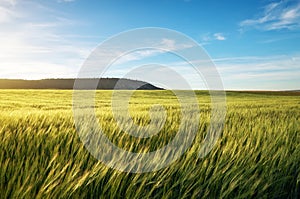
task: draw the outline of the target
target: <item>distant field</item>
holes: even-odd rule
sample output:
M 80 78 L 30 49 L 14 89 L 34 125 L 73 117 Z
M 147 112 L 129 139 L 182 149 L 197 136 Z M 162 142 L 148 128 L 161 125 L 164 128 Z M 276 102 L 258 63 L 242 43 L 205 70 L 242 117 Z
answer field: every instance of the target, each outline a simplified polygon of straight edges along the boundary
M 155 172 L 138 174 L 118 172 L 105 166 L 90 155 L 81 142 L 75 130 L 72 111 L 72 90 L 0 90 L 0 198 L 300 198 L 300 92 L 246 92 L 227 92 L 227 113 L 224 131 L 212 151 L 203 159 L 198 158 L 198 149 L 209 125 L 210 109 L 210 97 L 207 91 L 196 91 L 201 111 L 201 118 L 200 129 L 191 148 L 178 160 L 168 167 Z M 150 151 L 164 146 L 174 135 L 180 122 L 180 108 L 175 96 L 169 91 L 136 91 L 130 102 L 130 113 L 137 124 L 144 125 L 149 122 L 148 109 L 155 104 L 163 104 L 168 114 L 166 123 L 161 132 L 149 139 L 139 139 L 126 135 L 116 127 L 110 107 L 112 91 L 97 91 L 96 105 L 99 122 L 105 126 L 106 135 L 118 146 L 131 151 Z

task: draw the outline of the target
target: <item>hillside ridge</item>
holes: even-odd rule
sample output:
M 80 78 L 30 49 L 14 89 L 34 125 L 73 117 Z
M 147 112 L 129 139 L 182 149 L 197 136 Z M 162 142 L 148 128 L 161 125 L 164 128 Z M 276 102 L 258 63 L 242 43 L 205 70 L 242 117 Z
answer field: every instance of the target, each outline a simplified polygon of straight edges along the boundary
M 82 78 L 78 79 L 72 78 L 62 78 L 58 79 L 47 79 L 35 80 L 13 79 L 0 79 L 0 89 L 89 89 L 110 90 L 114 89 L 123 90 L 163 90 L 163 89 L 155 86 L 147 82 L 122 78 Z M 76 79 L 76 84 L 74 84 Z M 97 85 L 97 86 L 92 85 Z M 97 84 L 98 81 L 98 85 Z

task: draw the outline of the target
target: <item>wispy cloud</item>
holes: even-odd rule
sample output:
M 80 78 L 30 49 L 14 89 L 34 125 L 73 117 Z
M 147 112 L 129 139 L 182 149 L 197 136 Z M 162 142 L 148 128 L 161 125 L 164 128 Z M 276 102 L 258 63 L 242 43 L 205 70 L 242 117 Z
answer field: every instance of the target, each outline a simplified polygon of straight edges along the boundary
M 224 88 L 230 90 L 284 90 L 299 89 L 300 81 L 299 77 L 300 75 L 300 66 L 299 68 L 300 54 L 292 56 L 281 55 L 275 56 L 269 56 L 265 57 L 261 56 L 229 57 L 214 59 L 213 60 L 223 82 Z M 181 61 L 176 62 L 170 62 L 162 64 L 168 66 L 179 74 L 190 84 L 193 89 L 207 89 L 205 83 L 205 79 L 201 79 L 197 73 L 189 63 Z M 202 62 L 204 60 L 200 60 L 192 62 L 198 67 L 200 67 L 201 72 L 209 72 L 210 70 L 211 64 Z M 174 89 L 178 88 L 181 89 L 185 89 L 180 84 L 176 84 L 176 80 L 171 77 L 165 75 L 165 73 L 158 73 L 164 75 L 163 81 L 172 83 Z M 117 70 L 111 71 L 110 75 L 116 75 L 116 76 L 124 74 L 134 69 L 122 68 Z M 138 78 L 143 76 L 134 76 L 134 73 L 130 78 Z
M 227 39 L 224 35 L 224 33 L 223 33 L 217 32 L 219 33 L 207 33 L 203 35 L 202 36 L 202 43 L 203 41 L 205 45 L 206 44 L 211 41 L 217 40 L 218 41 L 223 41 Z
M 0 3 L 1 4 L 8 4 L 14 6 L 16 4 L 17 0 L 1 0 Z
M 70 37 L 59 32 L 62 30 L 78 24 L 56 12 L 53 18 L 53 10 L 33 2 L 29 1 L 7 1 L 0 1 L 0 23 L 2 22 L 0 34 L 0 78 L 21 78 L 32 79 L 50 77 L 75 76 L 82 62 L 96 44 L 92 44 L 83 42 L 74 38 L 75 34 Z M 34 13 L 43 13 L 43 19 L 37 17 Z M 1 9 L 7 10 L 4 18 Z M 28 11 L 29 6 L 31 11 Z M 19 16 L 22 16 L 21 20 Z
M 191 44 L 179 43 L 172 39 L 167 38 L 163 38 L 163 39 L 153 46 L 156 46 L 155 50 L 154 48 L 152 48 L 138 49 L 123 56 L 118 59 L 114 64 L 123 64 L 132 61 L 140 60 L 153 56 L 155 56 L 173 51 L 184 50 L 193 47 Z M 118 53 L 117 51 L 116 54 Z
M 15 0 L 3 0 L 1 1 L 0 2 L 0 24 L 7 23 L 12 21 L 20 16 L 16 11 L 16 10 L 15 6 L 16 2 Z
M 256 57 L 237 57 L 214 59 L 214 61 L 223 79 L 224 84 L 227 89 L 262 89 L 260 90 L 269 89 L 276 90 L 295 89 L 299 89 L 298 85 L 300 85 L 299 74 L 300 76 L 300 66 L 299 68 L 300 55 L 289 56 L 283 55 L 278 56 Z
M 247 19 L 240 22 L 240 25 L 243 29 L 248 28 L 254 28 L 263 30 L 267 30 L 292 29 L 299 29 L 300 27 L 300 3 L 298 2 L 282 1 L 274 3 L 274 2 L 269 4 L 265 6 L 262 12 L 263 13 L 258 14 L 258 17 L 253 18 L 251 19 Z
M 62 2 L 66 2 L 66 3 L 70 2 L 74 2 L 76 0 L 57 0 L 57 2 L 61 3 Z
M 216 33 L 215 32 L 214 37 L 216 40 L 220 40 L 223 41 L 221 40 L 226 40 L 226 37 L 221 33 Z

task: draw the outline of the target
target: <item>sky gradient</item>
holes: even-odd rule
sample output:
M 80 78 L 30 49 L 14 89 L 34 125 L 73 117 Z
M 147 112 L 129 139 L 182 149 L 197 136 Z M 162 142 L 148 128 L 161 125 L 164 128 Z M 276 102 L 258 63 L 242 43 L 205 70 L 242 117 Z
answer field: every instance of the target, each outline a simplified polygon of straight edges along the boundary
M 0 0 L 0 78 L 16 78 L 31 79 L 76 77 L 81 66 L 90 53 L 104 40 L 123 31 L 136 28 L 151 27 L 158 27 L 176 30 L 188 36 L 197 42 L 204 48 L 215 64 L 223 81 L 225 89 L 230 90 L 287 90 L 300 89 L 300 1 L 254 1 L 203 1 L 189 0 L 131 1 L 61 0 Z M 126 71 L 137 65 L 152 62 L 157 62 L 167 65 L 179 66 L 183 61 L 166 54 L 156 54 L 144 56 L 140 53 L 138 58 L 124 60 L 106 75 L 120 77 Z M 180 72 L 190 80 L 194 89 L 205 89 L 196 77 L 191 76 L 190 72 L 186 70 Z

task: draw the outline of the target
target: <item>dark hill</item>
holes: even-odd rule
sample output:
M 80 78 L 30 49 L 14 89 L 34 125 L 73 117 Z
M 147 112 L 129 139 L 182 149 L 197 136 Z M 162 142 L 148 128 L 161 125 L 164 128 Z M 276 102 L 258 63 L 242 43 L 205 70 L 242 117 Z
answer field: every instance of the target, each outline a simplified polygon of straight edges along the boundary
M 127 90 L 139 89 L 137 90 L 162 90 L 162 88 L 159 88 L 149 83 L 141 81 L 135 80 L 115 78 L 105 78 L 95 79 L 89 78 L 91 79 L 77 79 L 75 87 L 74 87 L 75 79 L 52 79 L 32 80 L 10 79 L 0 79 L 0 89 L 74 89 L 72 88 L 81 89 L 96 89 L 91 86 L 99 81 L 97 89 L 103 89 L 110 90 L 114 89 Z

